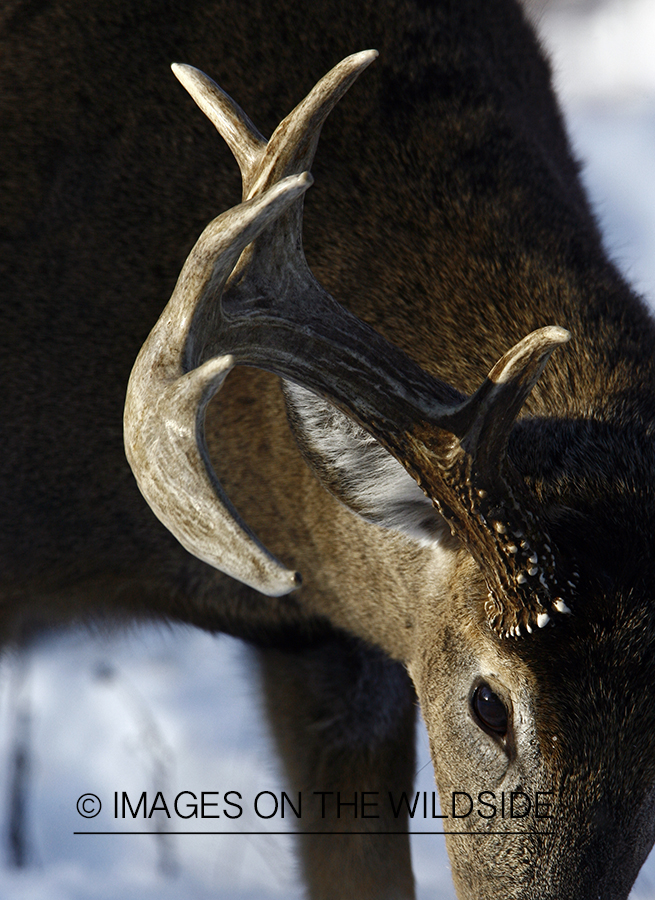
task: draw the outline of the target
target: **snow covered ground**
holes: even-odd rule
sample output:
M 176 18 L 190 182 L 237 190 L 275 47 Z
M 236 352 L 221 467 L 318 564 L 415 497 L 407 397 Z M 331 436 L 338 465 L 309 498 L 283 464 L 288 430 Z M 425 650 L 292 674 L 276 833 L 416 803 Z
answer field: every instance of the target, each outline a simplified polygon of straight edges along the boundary
M 255 682 L 250 678 L 248 652 L 237 642 L 182 628 L 150 628 L 111 638 L 70 633 L 48 639 L 25 658 L 6 657 L 0 665 L 0 811 L 0 896 L 9 900 L 210 900 L 293 900 L 301 896 L 287 837 L 274 834 L 243 836 L 75 836 L 75 830 L 113 828 L 113 791 L 127 791 L 131 798 L 161 790 L 167 798 L 183 791 L 239 792 L 250 802 L 259 791 L 281 791 L 274 760 L 259 719 Z M 538 15 L 540 30 L 555 62 L 558 86 L 578 155 L 586 161 L 585 178 L 604 228 L 608 250 L 641 291 L 655 302 L 655 4 L 649 0 L 574 3 L 564 1 Z M 443 838 L 416 836 L 413 847 L 420 899 L 454 899 Z M 7 864 L 7 820 L 12 801 L 23 802 L 29 866 L 19 870 Z M 632 895 L 636 900 L 655 899 L 655 853 L 642 871 Z M 76 811 L 76 799 L 87 792 L 100 796 L 104 808 L 97 818 L 85 820 Z M 418 790 L 434 789 L 424 731 L 420 735 Z M 16 747 L 28 746 L 26 791 L 13 791 Z M 280 830 L 281 819 L 273 825 L 244 812 L 237 826 L 246 831 Z M 224 815 L 216 821 L 217 830 L 230 826 Z
M 597 211 L 611 256 L 638 290 L 655 306 L 655 4 L 650 0 L 610 0 L 572 3 L 563 1 L 558 9 L 545 13 L 537 25 L 554 64 L 555 82 L 578 157 L 585 162 L 584 179 Z

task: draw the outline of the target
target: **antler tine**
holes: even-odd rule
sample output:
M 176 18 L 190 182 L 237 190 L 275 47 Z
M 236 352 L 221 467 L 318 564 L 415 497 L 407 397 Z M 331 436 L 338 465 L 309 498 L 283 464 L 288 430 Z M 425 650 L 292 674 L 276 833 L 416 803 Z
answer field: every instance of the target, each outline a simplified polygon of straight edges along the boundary
M 464 406 L 442 420 L 442 425 L 460 438 L 463 449 L 475 460 L 475 468 L 481 480 L 491 480 L 498 475 L 498 461 L 504 458 L 510 431 L 526 400 L 542 373 L 554 350 L 569 341 L 571 336 L 567 330 L 557 326 L 547 326 L 529 334 L 507 352 L 493 367 L 480 387 Z
M 129 382 L 124 415 L 124 434 L 126 454 L 140 489 L 158 518 L 191 553 L 217 568 L 271 596 L 280 596 L 299 586 L 299 574 L 288 570 L 265 549 L 238 515 L 212 470 L 204 438 L 204 419 L 207 403 L 220 387 L 235 361 L 226 353 L 192 369 L 199 361 L 201 336 L 207 319 L 219 313 L 222 288 L 243 248 L 302 195 L 311 183 L 311 175 L 289 177 L 263 194 L 224 213 L 206 227 L 185 264 L 171 299 L 136 360 Z
M 241 107 L 206 74 L 194 67 L 186 64 L 173 63 L 171 67 L 174 74 L 202 111 L 209 119 L 227 144 L 238 163 L 244 183 L 260 159 L 266 147 L 267 142 Z
M 173 64 L 172 69 L 178 79 L 219 132 L 237 159 L 243 177 L 243 200 L 248 199 L 284 177 L 310 170 L 323 123 L 336 104 L 364 70 L 379 55 L 375 49 L 351 55 L 340 62 L 318 82 L 303 101 L 279 124 L 270 140 L 266 141 L 240 106 L 206 75 L 193 67 L 182 64 Z
M 244 184 L 244 196 L 250 196 L 282 177 L 311 169 L 322 127 L 328 115 L 358 77 L 379 55 L 377 50 L 368 50 L 351 55 L 340 62 L 318 82 L 301 103 L 278 125 L 267 146 L 266 157 L 260 170 L 249 185 Z
M 486 610 L 490 626 L 502 636 L 519 636 L 521 626 L 528 630 L 546 625 L 552 612 L 569 611 L 562 598 L 562 584 L 575 584 L 577 576 L 573 571 L 563 578 L 565 564 L 535 510 L 535 500 L 523 487 L 506 454 L 510 433 L 522 406 L 555 349 L 570 340 L 570 332 L 556 326 L 548 326 L 531 333 L 509 350 L 496 364 L 480 387 L 467 401 L 432 423 L 417 423 L 403 438 L 403 445 L 395 454 L 411 472 L 479 564 L 485 576 L 489 592 Z

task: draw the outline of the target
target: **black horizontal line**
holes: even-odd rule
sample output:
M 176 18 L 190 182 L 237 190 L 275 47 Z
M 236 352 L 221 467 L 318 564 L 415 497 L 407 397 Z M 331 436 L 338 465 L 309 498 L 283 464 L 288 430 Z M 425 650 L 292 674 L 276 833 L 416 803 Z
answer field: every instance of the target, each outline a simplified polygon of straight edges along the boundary
M 300 831 L 284 831 L 280 832 L 274 831 L 167 831 L 75 831 L 73 835 L 252 835 L 284 836 L 305 835 L 313 836 L 322 835 L 362 835 L 366 836 L 387 835 L 476 835 L 482 836 L 493 835 L 549 835 L 553 832 L 511 831 L 488 831 L 482 832 L 460 831 L 392 831 Z

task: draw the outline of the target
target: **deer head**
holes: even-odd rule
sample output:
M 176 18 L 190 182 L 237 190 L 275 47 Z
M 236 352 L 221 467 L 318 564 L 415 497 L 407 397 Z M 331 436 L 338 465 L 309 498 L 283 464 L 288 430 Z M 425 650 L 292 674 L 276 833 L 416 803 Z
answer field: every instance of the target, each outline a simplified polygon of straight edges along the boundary
M 213 471 L 202 428 L 207 404 L 235 365 L 262 368 L 286 379 L 290 420 L 304 454 L 326 487 L 360 517 L 438 545 L 450 531 L 457 552 L 449 558 L 447 598 L 438 608 L 425 601 L 416 616 L 413 648 L 401 656 L 414 680 L 429 730 L 433 760 L 443 803 L 456 882 L 462 897 L 544 897 L 542 878 L 551 883 L 549 896 L 569 896 L 577 877 L 579 897 L 595 896 L 593 866 L 605 866 L 602 883 L 609 896 L 624 896 L 650 845 L 652 826 L 641 830 L 638 844 L 615 840 L 618 829 L 647 821 L 652 804 L 651 778 L 622 780 L 621 797 L 633 805 L 622 817 L 611 794 L 612 776 L 598 776 L 594 764 L 606 773 L 617 772 L 616 752 L 603 744 L 599 726 L 590 727 L 584 745 L 564 731 L 596 697 L 600 655 L 589 656 L 592 640 L 585 622 L 575 623 L 578 564 L 568 543 L 559 539 L 544 503 L 510 458 L 508 447 L 527 398 L 555 349 L 570 340 L 568 331 L 548 323 L 509 348 L 471 397 L 422 370 L 404 353 L 344 309 L 319 285 L 307 266 L 301 243 L 302 206 L 321 127 L 330 110 L 376 54 L 371 51 L 348 57 L 323 78 L 266 142 L 242 110 L 207 77 L 189 66 L 174 66 L 174 72 L 231 147 L 243 175 L 243 203 L 215 219 L 204 231 L 185 264 L 172 297 L 134 364 L 125 407 L 125 448 L 138 484 L 153 511 L 192 554 L 267 595 L 280 596 L 300 586 L 300 577 L 269 554 L 236 512 Z M 543 692 L 567 666 L 588 668 L 589 694 L 568 695 L 561 685 L 562 710 Z M 347 445 L 367 472 L 384 473 L 385 487 L 398 486 L 398 501 L 372 502 L 363 476 L 340 459 Z M 457 792 L 468 794 L 482 813 L 462 820 L 465 834 L 456 834 L 458 809 L 449 805 Z M 499 811 L 512 797 L 528 796 L 533 816 L 507 820 Z M 632 739 L 629 771 L 638 769 L 639 745 L 633 738 L 642 706 L 639 700 L 624 721 Z M 626 860 L 620 878 L 606 868 L 612 854 Z M 564 842 L 570 846 L 565 862 L 552 862 Z M 340 435 L 336 453 L 328 435 L 335 429 Z

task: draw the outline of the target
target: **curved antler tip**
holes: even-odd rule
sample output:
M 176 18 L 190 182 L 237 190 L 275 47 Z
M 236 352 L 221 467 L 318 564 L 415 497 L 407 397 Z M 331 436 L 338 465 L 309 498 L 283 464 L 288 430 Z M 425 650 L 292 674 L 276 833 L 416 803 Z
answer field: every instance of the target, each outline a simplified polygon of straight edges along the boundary
M 295 177 L 295 183 L 299 187 L 310 187 L 314 183 L 314 179 L 312 175 L 309 171 L 306 171 Z M 290 178 L 294 178 L 294 176 L 290 176 Z
M 344 58 L 332 71 L 347 71 L 355 73 L 358 75 L 372 63 L 379 56 L 379 52 L 375 49 L 369 49 L 352 54 Z
M 501 384 L 506 383 L 518 377 L 532 386 L 536 382 L 551 354 L 560 346 L 568 342 L 571 338 L 571 333 L 560 326 L 551 325 L 540 328 L 530 333 L 515 345 L 497 362 L 488 375 L 488 379 L 495 384 Z
M 549 325 L 535 330 L 530 333 L 514 346 L 506 356 L 513 354 L 546 352 L 566 343 L 571 340 L 572 334 L 566 329 L 556 325 Z
M 186 73 L 190 74 L 194 71 L 194 67 L 184 63 L 173 62 L 170 67 L 174 75 L 181 81 Z
M 195 100 L 194 89 L 206 76 L 200 70 L 193 66 L 185 63 L 172 62 L 171 69 L 173 74 L 184 88 Z
M 275 572 L 269 573 L 267 578 L 257 582 L 254 581 L 250 582 L 251 586 L 268 596 L 284 596 L 296 590 L 302 586 L 302 577 L 300 572 L 287 569 L 279 564 Z M 246 580 L 240 577 L 239 580 Z
M 568 330 L 559 326 L 554 325 L 552 326 L 547 326 L 536 332 L 543 336 L 544 339 L 549 342 L 557 345 L 566 343 L 570 341 L 572 336 Z
M 310 172 L 306 171 L 296 175 L 292 175 L 282 179 L 265 193 L 258 195 L 255 199 L 263 210 L 270 208 L 274 217 L 279 216 L 282 211 L 298 198 L 314 183 L 314 179 Z M 266 218 L 262 217 L 262 222 L 269 223 Z
M 350 58 L 355 59 L 360 59 L 364 63 L 368 64 L 372 62 L 379 57 L 379 51 L 375 49 L 370 49 L 368 50 L 362 51 L 355 54 Z

